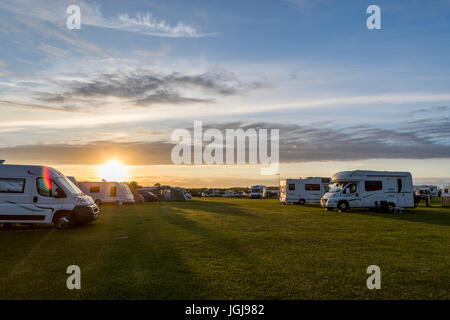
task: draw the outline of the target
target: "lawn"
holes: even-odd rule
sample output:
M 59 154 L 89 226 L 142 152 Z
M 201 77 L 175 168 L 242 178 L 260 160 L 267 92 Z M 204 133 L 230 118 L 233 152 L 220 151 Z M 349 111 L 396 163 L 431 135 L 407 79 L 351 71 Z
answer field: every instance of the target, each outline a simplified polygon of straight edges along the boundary
M 58 230 L 48 227 L 17 227 L 10 229 L 0 228 L 0 299 L 450 299 L 450 208 L 440 208 L 436 201 L 431 208 L 419 207 L 401 215 L 355 210 L 348 213 L 326 212 L 317 205 L 299 206 L 295 205 L 281 206 L 274 200 L 227 199 L 215 198 L 205 199 L 196 198 L 188 203 L 170 202 L 150 203 L 119 207 L 103 205 L 100 220 L 86 226 L 69 230 Z M 73 264 L 80 266 L 82 274 L 82 290 L 68 290 L 66 286 L 66 267 Z M 380 266 L 382 274 L 381 290 L 370 290 L 366 288 L 367 267 L 373 264 Z

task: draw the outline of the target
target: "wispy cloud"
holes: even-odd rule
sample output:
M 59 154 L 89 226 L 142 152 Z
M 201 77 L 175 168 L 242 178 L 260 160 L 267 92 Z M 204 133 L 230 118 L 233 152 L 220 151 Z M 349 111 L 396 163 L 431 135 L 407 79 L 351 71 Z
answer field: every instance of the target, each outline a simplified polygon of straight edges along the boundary
M 182 21 L 170 23 L 165 19 L 156 16 L 150 12 L 137 12 L 134 16 L 127 13 L 119 12 L 114 16 L 110 17 L 104 16 L 99 5 L 89 3 L 78 0 L 75 4 L 79 5 L 81 9 L 81 19 L 82 26 L 92 26 L 138 33 L 151 36 L 181 38 L 195 38 L 213 35 L 215 33 L 202 33 L 195 27 Z M 59 1 L 51 0 L 30 0 L 26 2 L 26 5 L 34 10 L 23 10 L 24 3 L 20 0 L 17 1 L 3 0 L 0 4 L 0 9 L 22 15 L 29 16 L 43 21 L 50 22 L 60 27 L 65 28 L 65 21 L 67 17 L 66 8 L 74 3 L 68 0 Z
M 194 38 L 207 36 L 213 34 L 206 34 L 198 32 L 194 27 L 183 22 L 177 22 L 176 24 L 172 25 L 164 20 L 154 16 L 149 12 L 144 13 L 137 13 L 135 17 L 133 17 L 123 13 L 114 18 L 104 18 L 103 16 L 99 15 L 87 20 L 87 24 L 90 25 L 99 27 L 115 29 L 132 32 L 161 37 L 190 37 Z

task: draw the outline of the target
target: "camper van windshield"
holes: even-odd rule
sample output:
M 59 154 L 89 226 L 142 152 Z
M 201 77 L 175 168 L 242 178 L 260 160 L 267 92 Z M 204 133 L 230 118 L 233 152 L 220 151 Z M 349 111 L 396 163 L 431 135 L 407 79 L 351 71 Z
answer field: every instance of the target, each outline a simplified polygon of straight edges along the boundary
M 335 183 L 331 185 L 330 186 L 330 192 L 334 193 L 342 191 L 347 184 L 349 184 L 346 182 L 342 182 L 338 183 Z
M 261 187 L 252 187 L 252 192 L 256 192 L 254 193 L 259 192 L 261 191 Z
M 60 175 L 59 178 L 60 178 L 58 181 L 63 187 L 64 188 L 72 194 L 75 195 L 80 195 L 84 193 L 71 181 L 66 177 L 64 175 Z

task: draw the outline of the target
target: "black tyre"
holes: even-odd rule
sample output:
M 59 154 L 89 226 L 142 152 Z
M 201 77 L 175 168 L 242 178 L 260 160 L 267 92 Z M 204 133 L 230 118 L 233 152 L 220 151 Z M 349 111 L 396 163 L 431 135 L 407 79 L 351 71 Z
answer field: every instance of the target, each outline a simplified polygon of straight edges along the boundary
M 299 205 L 305 205 L 306 201 L 305 203 L 305 199 L 300 199 L 298 202 Z
M 341 201 L 339 202 L 337 207 L 340 211 L 345 212 L 349 210 L 349 206 L 347 201 Z
M 64 229 L 62 230 L 68 229 L 74 226 L 75 222 L 75 219 L 72 213 L 73 212 L 67 211 L 69 212 L 62 212 L 57 215 L 54 220 L 55 226 L 59 229 Z
M 99 207 L 102 203 L 103 202 L 99 199 L 97 199 L 93 202 L 95 202 L 95 205 L 96 203 Z

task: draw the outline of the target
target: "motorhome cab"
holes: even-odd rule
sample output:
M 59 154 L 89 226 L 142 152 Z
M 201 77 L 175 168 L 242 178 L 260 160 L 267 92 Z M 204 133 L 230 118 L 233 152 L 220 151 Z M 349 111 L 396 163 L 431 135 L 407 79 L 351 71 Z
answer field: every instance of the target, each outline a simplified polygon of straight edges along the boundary
M 128 203 L 134 203 L 135 201 L 134 197 L 129 187 L 126 183 L 110 182 L 103 181 L 101 182 L 78 182 L 78 185 L 83 192 L 92 197 L 97 205 L 101 205 L 103 203 L 114 203 L 120 205 Z
M 280 182 L 280 202 L 283 204 L 291 203 L 295 203 L 303 205 L 308 202 L 320 203 L 322 196 L 329 191 L 329 185 L 331 182 L 331 178 L 323 177 L 311 177 L 304 179 L 288 179 Z
M 261 199 L 266 198 L 266 194 L 267 190 L 266 191 L 266 186 L 262 185 L 256 185 L 251 187 L 251 191 L 250 198 L 257 198 Z
M 5 165 L 3 160 L 0 160 L 0 223 L 5 224 L 17 223 L 24 224 L 49 224 L 53 223 L 59 228 L 65 229 L 79 223 L 92 221 L 98 218 L 99 214 L 99 208 L 90 197 L 85 195 L 82 191 L 61 173 L 55 169 L 44 166 L 12 165 Z
M 354 171 L 345 171 L 337 173 L 331 178 L 334 184 L 330 186 L 330 191 L 323 196 L 321 200 L 321 206 L 330 209 L 337 208 L 342 211 L 346 211 L 351 208 L 378 208 L 393 211 L 395 207 L 410 208 L 414 208 L 414 193 L 411 173 L 406 172 L 369 171 L 358 170 Z

